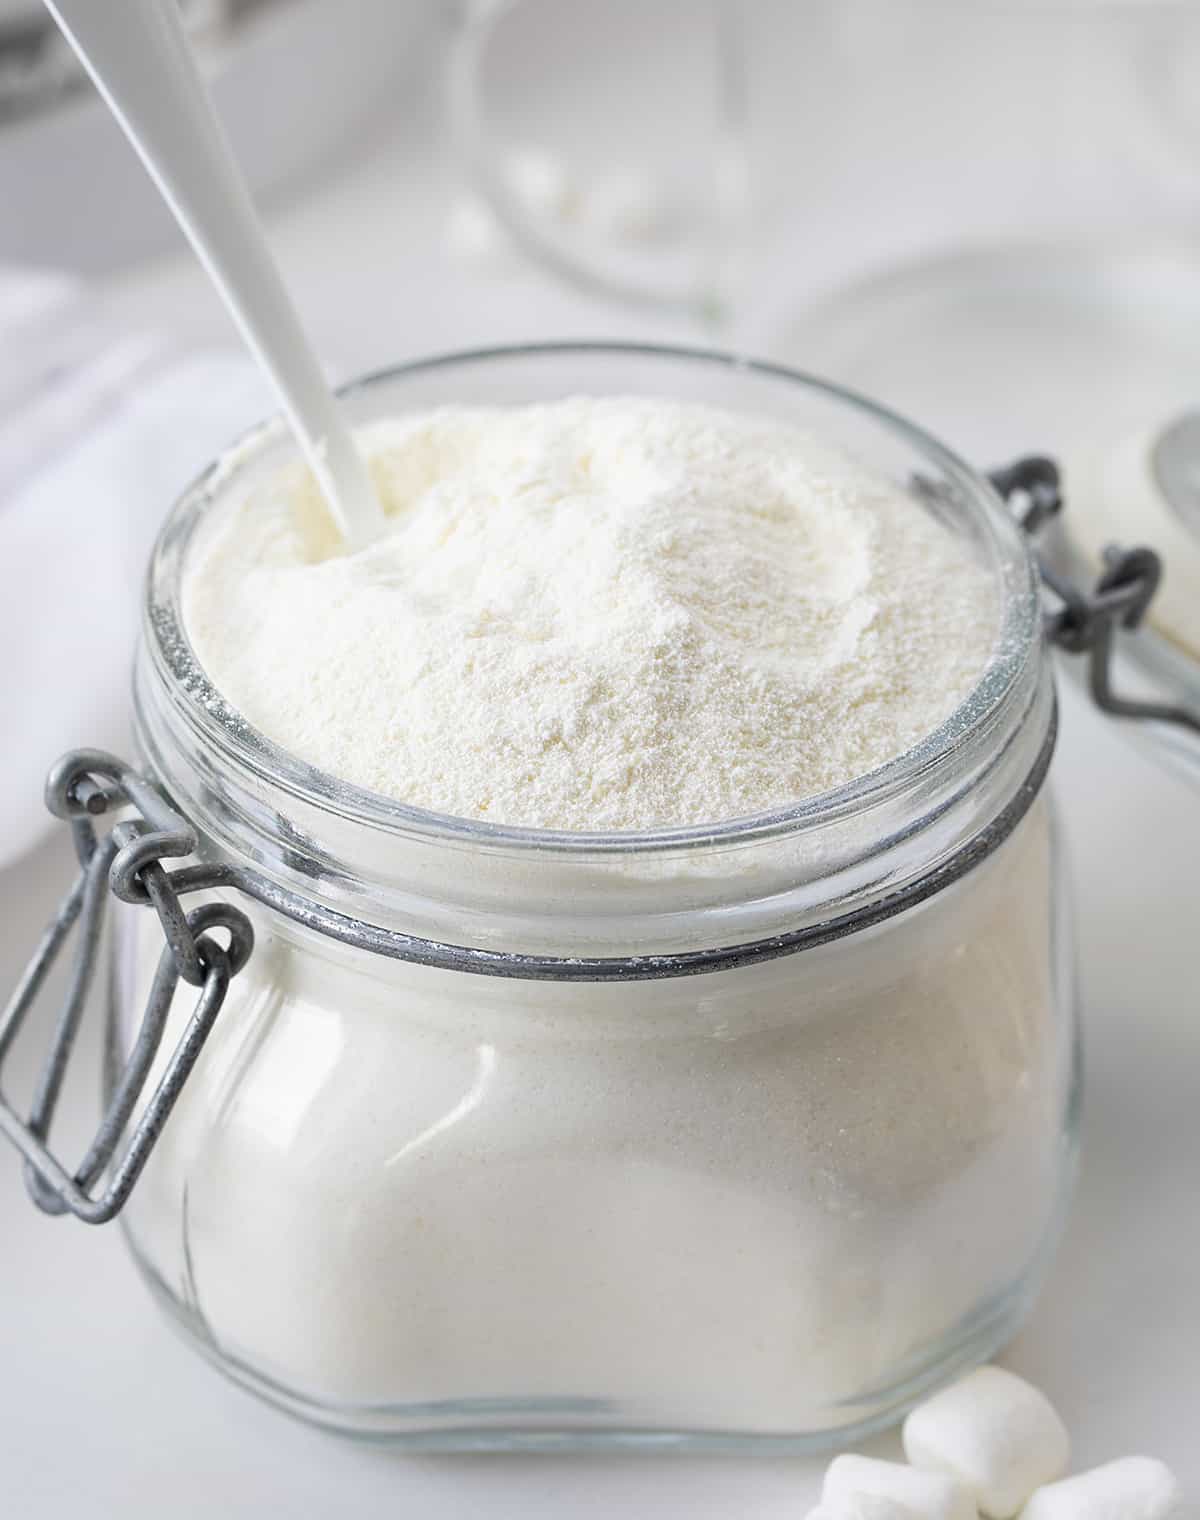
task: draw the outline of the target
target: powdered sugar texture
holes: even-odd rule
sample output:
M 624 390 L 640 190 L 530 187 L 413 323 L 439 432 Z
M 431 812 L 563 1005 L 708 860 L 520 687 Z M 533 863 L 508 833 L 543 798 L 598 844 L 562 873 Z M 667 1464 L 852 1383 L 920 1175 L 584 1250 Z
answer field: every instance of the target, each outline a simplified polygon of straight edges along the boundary
M 329 542 L 311 481 L 296 471 L 226 510 L 196 548 L 185 585 L 185 620 L 198 657 L 223 695 L 268 737 L 326 772 L 422 808 L 494 822 L 573 830 L 626 830 L 727 820 L 820 793 L 868 772 L 912 746 L 946 718 L 978 679 L 996 634 L 996 600 L 988 574 L 969 548 L 904 490 L 790 424 L 656 399 L 579 398 L 516 408 L 449 408 L 378 424 L 360 434 L 390 522 L 385 537 L 349 555 Z

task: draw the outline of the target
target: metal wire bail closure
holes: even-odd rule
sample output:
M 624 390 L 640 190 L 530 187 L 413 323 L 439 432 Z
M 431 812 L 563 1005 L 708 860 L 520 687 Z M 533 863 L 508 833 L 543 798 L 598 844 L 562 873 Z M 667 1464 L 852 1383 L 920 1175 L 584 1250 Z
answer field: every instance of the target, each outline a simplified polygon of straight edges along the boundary
M 1087 655 L 1089 692 L 1097 707 L 1113 716 L 1174 724 L 1200 734 L 1200 715 L 1178 705 L 1125 698 L 1114 690 L 1111 678 L 1118 630 L 1137 630 L 1163 577 L 1160 557 L 1152 548 L 1108 546 L 1104 552 L 1105 567 L 1091 592 L 1084 592 L 1057 572 L 1037 547 L 1038 536 L 1063 509 L 1059 469 L 1052 459 L 1031 455 L 989 475 L 992 485 L 1015 513 L 1024 532 L 1029 535 L 1041 579 L 1058 604 L 1045 612 L 1044 629 L 1048 641 L 1065 653 Z
M 186 913 L 160 861 L 192 853 L 196 836 L 154 787 L 114 757 L 101 751 L 82 750 L 62 758 L 50 773 L 45 791 L 49 811 L 70 823 L 81 872 L 40 942 L 0 1020 L 0 1071 L 53 965 L 75 928 L 77 935 L 72 971 L 27 1119 L 22 1119 L 0 1091 L 0 1129 L 24 1156 L 24 1177 L 31 1199 L 47 1214 L 71 1213 L 91 1224 L 106 1223 L 120 1211 L 136 1182 L 221 1009 L 232 977 L 245 965 L 254 944 L 248 916 L 229 903 L 207 903 Z M 94 975 L 109 890 L 123 901 L 154 906 L 166 939 L 139 1031 L 96 1134 L 79 1164 L 72 1172 L 49 1149 L 50 1129 Z M 116 1154 L 159 1051 L 172 1001 L 180 979 L 200 989 L 195 1007 L 123 1150 Z M 105 838 L 98 838 L 92 818 L 131 804 L 141 816 L 117 823 Z M 227 947 L 210 931 L 226 929 Z M 92 1191 L 106 1172 L 108 1183 L 98 1194 Z

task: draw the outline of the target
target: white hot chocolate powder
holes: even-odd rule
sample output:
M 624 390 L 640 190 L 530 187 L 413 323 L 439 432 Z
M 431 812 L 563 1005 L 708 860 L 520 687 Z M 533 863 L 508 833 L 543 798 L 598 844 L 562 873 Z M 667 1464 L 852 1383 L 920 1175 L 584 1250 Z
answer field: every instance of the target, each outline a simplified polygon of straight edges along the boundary
M 803 953 L 697 976 L 609 984 L 472 977 L 347 949 L 263 913 L 256 943 L 152 1157 L 127 1216 L 139 1255 L 220 1353 L 364 1429 L 506 1421 L 796 1433 L 873 1416 L 887 1390 L 996 1325 L 1039 1254 L 1060 1194 L 1069 1044 L 1056 1012 L 1047 811 L 1039 802 L 999 850 L 917 909 Z M 318 501 L 301 481 L 218 506 L 185 585 L 190 636 L 217 689 L 267 735 L 326 770 L 416 804 L 498 822 L 613 829 L 725 819 L 818 792 L 878 766 L 932 730 L 967 692 L 989 655 L 997 612 L 985 569 L 915 501 L 824 444 L 779 423 L 651 400 L 574 400 L 518 410 L 451 410 L 394 421 L 365 435 L 391 526 L 384 540 L 348 556 L 328 542 Z M 730 943 L 692 906 L 693 891 L 770 905 L 781 867 L 771 848 L 622 856 L 579 869 L 544 852 L 496 851 L 481 914 L 448 906 L 475 898 L 470 854 L 422 848 L 410 868 L 407 837 L 384 837 L 388 872 L 419 885 L 393 923 L 422 932 L 508 948 L 506 912 L 546 924 L 552 953 L 629 954 L 639 908 L 668 913 L 686 943 Z M 119 1004 L 140 1015 L 163 942 L 153 914 L 135 914 L 134 984 Z M 195 996 L 183 986 L 172 1016 L 181 1029 Z
M 185 617 L 198 655 L 220 692 L 268 737 L 327 772 L 418 806 L 486 821 L 563 829 L 618 830 L 729 819 L 819 793 L 877 768 L 932 731 L 968 692 L 987 659 L 997 618 L 988 576 L 963 545 L 901 490 L 788 424 L 657 399 L 580 399 L 512 409 L 446 409 L 377 426 L 364 437 L 390 523 L 385 538 L 348 556 L 329 545 L 311 487 L 259 492 L 219 522 L 195 563 L 186 588 Z

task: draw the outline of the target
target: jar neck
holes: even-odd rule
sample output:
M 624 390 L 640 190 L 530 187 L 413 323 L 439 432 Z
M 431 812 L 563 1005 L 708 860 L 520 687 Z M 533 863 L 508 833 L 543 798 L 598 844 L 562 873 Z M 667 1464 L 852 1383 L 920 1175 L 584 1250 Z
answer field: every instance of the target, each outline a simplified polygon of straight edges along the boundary
M 1054 699 L 1049 664 L 1037 642 L 1002 700 L 924 767 L 902 768 L 894 786 L 876 786 L 858 799 L 838 793 L 808 806 L 791 819 L 690 834 L 686 842 L 638 844 L 613 836 L 601 846 L 534 845 L 491 838 L 465 821 L 425 830 L 398 819 L 366 820 L 322 795 L 283 785 L 250 763 L 227 724 L 198 722 L 199 710 L 149 640 L 143 640 L 134 671 L 135 726 L 142 764 L 201 835 L 201 853 L 256 872 L 289 893 L 367 924 L 451 943 L 535 955 L 654 955 L 744 943 L 869 911 L 925 881 L 932 891 L 981 859 L 1017 821 L 1041 784 L 1053 739 Z
M 340 401 L 355 426 L 441 404 L 539 402 L 571 394 L 663 396 L 778 418 L 838 442 L 956 533 L 993 580 L 998 610 L 996 644 L 973 692 L 937 730 L 904 756 L 832 793 L 751 819 L 637 835 L 553 834 L 441 817 L 354 788 L 315 770 L 250 727 L 213 687 L 188 640 L 180 593 L 193 539 L 230 500 L 274 477 L 295 455 L 278 422 L 238 442 L 187 492 L 167 519 L 151 562 L 135 689 L 136 726 L 146 766 L 201 834 L 205 853 L 260 873 L 279 888 L 381 928 L 475 947 L 548 955 L 644 955 L 744 943 L 844 915 L 935 873 L 1002 820 L 1043 761 L 1054 708 L 1036 576 L 1025 539 L 986 481 L 919 429 L 870 402 L 812 377 L 728 355 L 633 345 L 567 344 L 449 356 L 383 373 L 346 390 Z

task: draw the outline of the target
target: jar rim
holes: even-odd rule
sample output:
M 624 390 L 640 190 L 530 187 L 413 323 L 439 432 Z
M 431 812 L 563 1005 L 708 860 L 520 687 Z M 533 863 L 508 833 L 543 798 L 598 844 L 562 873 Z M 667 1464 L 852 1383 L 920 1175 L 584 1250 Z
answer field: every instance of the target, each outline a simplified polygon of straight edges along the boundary
M 350 783 L 308 763 L 255 729 L 213 684 L 191 645 L 179 602 L 187 545 L 216 494 L 264 449 L 286 435 L 283 417 L 276 415 L 245 431 L 184 491 L 168 513 L 152 552 L 146 580 L 145 635 L 154 661 L 170 682 L 177 705 L 197 736 L 265 782 L 350 822 L 411 837 L 570 856 L 675 851 L 754 842 L 825 825 L 880 804 L 936 771 L 942 771 L 988 727 L 1017 691 L 1042 628 L 1036 570 L 1020 530 L 985 477 L 918 425 L 849 388 L 790 367 L 714 349 L 634 342 L 567 341 L 498 346 L 452 352 L 378 369 L 337 389 L 338 397 L 348 401 L 395 381 L 455 366 L 546 357 L 609 357 L 694 363 L 796 385 L 867 419 L 926 459 L 955 484 L 996 557 L 1001 603 L 999 623 L 989 658 L 972 689 L 937 728 L 890 761 L 831 790 L 751 814 L 705 823 L 608 832 L 555 830 L 480 821 L 421 808 Z

